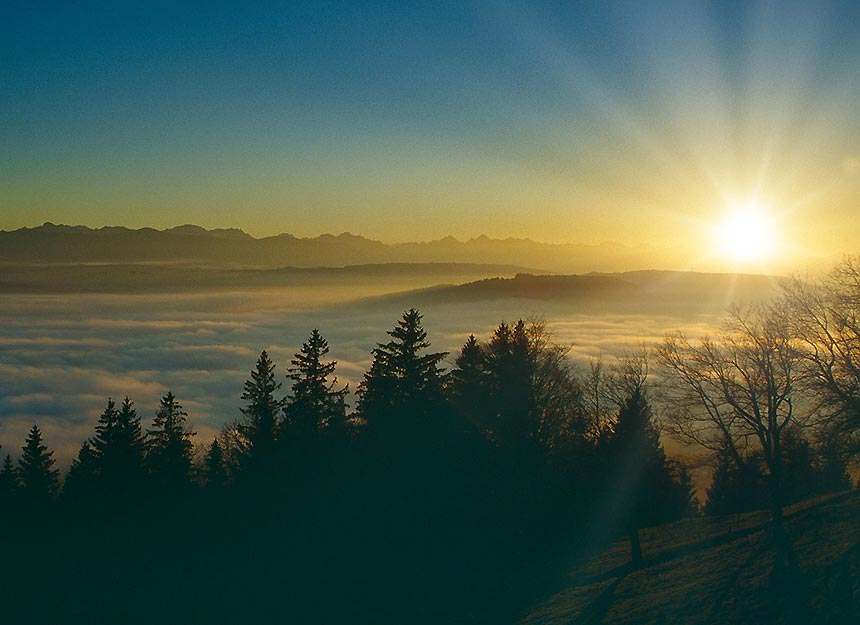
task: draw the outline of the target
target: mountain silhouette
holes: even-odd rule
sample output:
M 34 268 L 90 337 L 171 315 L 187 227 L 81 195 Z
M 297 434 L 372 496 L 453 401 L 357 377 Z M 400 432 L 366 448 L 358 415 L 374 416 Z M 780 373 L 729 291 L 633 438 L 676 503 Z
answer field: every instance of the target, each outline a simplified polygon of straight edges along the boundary
M 104 263 L 181 262 L 222 266 L 269 267 L 327 267 L 357 264 L 400 263 L 470 263 L 514 265 L 554 272 L 616 271 L 636 267 L 655 266 L 653 251 L 645 247 L 629 247 L 613 243 L 596 245 L 574 244 L 547 244 L 521 238 L 494 239 L 483 235 L 464 242 L 450 236 L 431 241 L 388 244 L 346 232 L 338 235 L 326 234 L 311 238 L 300 238 L 286 233 L 258 239 L 239 229 L 208 229 L 189 224 L 163 230 L 148 228 L 134 229 L 108 226 L 95 229 L 83 226 L 57 225 L 49 222 L 37 227 L 0 232 L 0 261 L 21 262 Z

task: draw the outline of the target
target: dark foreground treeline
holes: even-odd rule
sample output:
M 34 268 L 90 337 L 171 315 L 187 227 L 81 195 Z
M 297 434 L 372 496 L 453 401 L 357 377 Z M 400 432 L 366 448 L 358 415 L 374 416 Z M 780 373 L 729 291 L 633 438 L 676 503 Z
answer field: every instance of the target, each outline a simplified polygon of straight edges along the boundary
M 510 623 L 576 559 L 590 555 L 621 534 L 630 537 L 634 566 L 641 560 L 637 529 L 699 513 L 687 471 L 664 454 L 653 418 L 644 359 L 629 359 L 609 372 L 596 365 L 587 377 L 572 370 L 564 349 L 552 343 L 540 324 L 501 324 L 486 343 L 469 337 L 448 373 L 440 365 L 446 354 L 432 352 L 418 312 L 408 310 L 374 351 L 372 364 L 358 389 L 356 411 L 349 413 L 323 338 L 315 329 L 287 368 L 288 395 L 281 394 L 283 380 L 264 351 L 243 387 L 241 417 L 195 458 L 186 414 L 172 392 L 163 397 L 151 427 L 145 430 L 131 400 L 108 401 L 91 438 L 83 444 L 63 485 L 38 428 L 33 426 L 16 464 L 8 454 L 0 474 L 0 518 L 3 556 L 0 612 L 12 622 L 96 622 Z M 798 429 L 782 434 L 780 503 L 847 486 L 844 463 L 813 448 Z M 741 465 L 723 453 L 706 509 L 719 514 L 767 504 L 768 467 L 749 452 Z

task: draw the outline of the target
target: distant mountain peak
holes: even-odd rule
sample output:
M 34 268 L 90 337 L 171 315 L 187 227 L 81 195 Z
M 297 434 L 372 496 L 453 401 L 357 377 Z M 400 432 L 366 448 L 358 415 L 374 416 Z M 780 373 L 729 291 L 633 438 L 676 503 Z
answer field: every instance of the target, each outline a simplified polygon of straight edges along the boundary
M 165 229 L 163 232 L 171 234 L 198 236 L 211 236 L 223 239 L 253 239 L 253 237 L 242 230 L 237 228 L 218 228 L 210 230 L 194 224 L 185 224 L 171 228 Z
M 184 224 L 174 227 L 165 229 L 164 232 L 179 234 L 203 234 L 207 233 L 207 230 L 198 225 L 190 224 Z

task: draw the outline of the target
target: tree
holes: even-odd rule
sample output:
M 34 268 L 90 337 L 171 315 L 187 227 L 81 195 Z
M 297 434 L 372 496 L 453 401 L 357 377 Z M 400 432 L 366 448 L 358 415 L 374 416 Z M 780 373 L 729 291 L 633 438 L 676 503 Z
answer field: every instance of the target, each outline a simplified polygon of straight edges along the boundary
M 279 415 L 285 404 L 285 399 L 275 398 L 275 393 L 281 386 L 281 382 L 276 382 L 274 372 L 275 366 L 264 349 L 260 355 L 244 386 L 244 391 L 241 397 L 247 404 L 241 410 L 244 419 L 237 427 L 242 439 L 241 465 L 243 470 L 254 472 L 266 472 L 272 469 L 276 454 L 276 444 L 279 425 Z
M 814 466 L 815 460 L 812 448 L 801 430 L 796 427 L 789 427 L 784 432 L 782 438 L 784 497 L 785 503 L 793 503 L 812 496 L 816 493 L 816 472 Z
M 288 379 L 292 381 L 291 391 L 285 407 L 285 429 L 287 437 L 291 435 L 305 441 L 324 428 L 341 428 L 346 418 L 344 399 L 349 387 L 337 388 L 337 379 L 333 376 L 337 361 L 323 362 L 329 350 L 327 342 L 315 328 L 308 340 L 295 355 L 288 370 Z
M 632 563 L 637 567 L 642 563 L 642 556 L 638 529 L 673 520 L 690 513 L 693 508 L 690 478 L 679 465 L 668 461 L 660 441 L 659 432 L 654 423 L 651 403 L 648 397 L 646 384 L 647 372 L 644 361 L 638 361 L 641 368 L 632 376 L 620 378 L 616 383 L 617 388 L 627 388 L 626 396 L 619 396 L 620 409 L 607 443 L 608 464 L 613 471 L 611 488 L 621 503 L 621 518 L 630 538 Z M 633 371 L 633 364 L 627 364 L 628 371 Z
M 84 441 L 77 456 L 72 462 L 64 484 L 63 491 L 65 496 L 77 499 L 87 499 L 96 494 L 100 479 L 99 461 L 97 453 L 90 441 Z
M 109 398 L 105 409 L 99 418 L 95 436 L 91 442 L 100 487 L 113 497 L 131 497 L 140 486 L 144 468 L 144 438 L 142 434 L 141 425 L 132 401 L 127 396 L 118 411 L 113 401 Z
M 227 485 L 229 480 L 224 455 L 217 438 L 214 439 L 207 452 L 204 462 L 204 485 L 209 491 L 216 492 L 222 491 Z
M 761 508 L 766 501 L 766 495 L 762 493 L 763 477 L 755 458 L 746 458 L 746 470 L 742 472 L 729 450 L 725 449 L 715 454 L 716 463 L 711 484 L 707 492 L 707 499 L 704 509 L 705 514 L 713 515 L 739 514 Z
M 0 468 L 0 500 L 7 502 L 15 496 L 19 488 L 19 480 L 10 454 L 6 454 L 3 463 L 2 468 Z
M 824 439 L 820 442 L 817 452 L 816 479 L 816 492 L 821 493 L 837 492 L 851 489 L 851 482 L 847 470 L 846 461 L 839 442 Z
M 716 452 L 723 451 L 732 457 L 741 471 L 752 473 L 754 468 L 748 464 L 749 450 L 757 450 L 763 458 L 775 539 L 779 547 L 787 546 L 783 530 L 782 510 L 785 500 L 783 436 L 788 426 L 809 424 L 812 412 L 798 412 L 794 391 L 802 381 L 798 342 L 784 316 L 772 306 L 761 305 L 753 308 L 732 308 L 725 329 L 716 340 L 706 337 L 694 345 L 678 332 L 667 336 L 656 352 L 665 372 L 663 390 L 673 433 L 682 440 Z
M 485 352 L 490 411 L 490 428 L 497 444 L 508 449 L 525 450 L 537 442 L 539 425 L 533 382 L 535 366 L 530 350 L 524 322 L 520 320 L 512 329 L 506 322 L 501 322 L 488 342 Z
M 55 461 L 52 453 L 42 441 L 42 434 L 38 426 L 34 425 L 29 432 L 25 444 L 22 448 L 22 454 L 19 459 L 17 473 L 20 484 L 20 491 L 22 496 L 27 503 L 33 505 L 43 505 L 53 500 L 59 489 L 59 471 L 54 468 Z
M 486 411 L 486 361 L 483 347 L 472 333 L 468 338 L 455 360 L 455 367 L 451 372 L 448 382 L 447 389 L 450 400 L 458 413 L 481 429 L 486 431 L 488 425 Z
M 153 429 L 147 431 L 147 453 L 146 460 L 151 474 L 163 492 L 172 493 L 186 489 L 191 485 L 192 453 L 193 446 L 190 438 L 196 434 L 186 424 L 186 414 L 171 391 L 161 398 L 159 408 L 153 420 Z
M 780 305 L 786 312 L 786 318 L 792 325 L 792 329 L 799 339 L 800 352 L 810 388 L 816 395 L 819 402 L 818 408 L 827 418 L 825 435 L 840 446 L 842 452 L 852 456 L 860 456 L 860 256 L 846 256 L 825 278 L 814 282 L 797 278 L 783 285 L 784 295 Z
M 389 431 L 405 425 L 402 420 L 411 419 L 414 423 L 437 409 L 442 399 L 444 372 L 439 364 L 448 354 L 444 352 L 423 353 L 431 346 L 422 324 L 422 315 L 414 308 L 404 313 L 393 330 L 387 332 L 393 339 L 386 343 L 379 343 L 373 351 L 373 361 L 358 390 L 358 412 L 372 430 Z
M 598 441 L 609 431 L 607 425 L 612 422 L 617 413 L 617 406 L 612 400 L 612 394 L 609 386 L 613 375 L 601 358 L 590 359 L 587 375 L 586 374 L 583 393 L 584 416 L 586 421 L 587 436 Z
M 512 450 L 549 451 L 565 445 L 584 436 L 587 430 L 582 386 L 575 374 L 567 357 L 569 349 L 553 342 L 544 325 L 538 321 L 528 324 L 520 320 L 512 327 L 502 321 L 483 349 L 486 385 L 484 402 L 487 406 L 489 428 L 497 445 Z

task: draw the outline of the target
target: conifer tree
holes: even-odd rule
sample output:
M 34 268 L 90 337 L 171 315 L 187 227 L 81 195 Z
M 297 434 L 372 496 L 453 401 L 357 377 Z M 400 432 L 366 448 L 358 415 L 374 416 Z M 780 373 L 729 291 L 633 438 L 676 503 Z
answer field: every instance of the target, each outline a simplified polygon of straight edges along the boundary
M 97 492 L 100 478 L 98 455 L 90 441 L 84 441 L 77 456 L 72 462 L 64 484 L 63 491 L 64 495 L 70 497 L 78 499 L 91 497 Z
M 488 343 L 485 351 L 488 389 L 488 405 L 490 426 L 496 443 L 508 449 L 523 449 L 536 442 L 539 424 L 538 408 L 535 401 L 534 383 L 535 363 L 530 350 L 529 341 L 524 322 L 520 319 L 513 328 L 504 322 L 499 325 Z
M 622 519 L 630 538 L 633 565 L 638 565 L 643 561 L 638 532 L 640 528 L 669 521 L 690 511 L 692 507 L 690 485 L 676 482 L 676 478 L 683 478 L 683 475 L 674 475 L 659 439 L 659 434 L 653 422 L 651 405 L 642 379 L 633 389 L 619 412 L 617 421 L 609 442 L 611 463 L 616 471 L 614 478 L 616 491 L 623 496 L 626 509 L 622 511 Z
M 836 446 L 828 441 L 825 441 L 818 450 L 818 463 L 816 470 L 817 491 L 821 493 L 834 492 L 851 489 L 851 482 L 847 470 L 845 459 Z
M 486 397 L 487 399 L 485 357 L 483 348 L 472 333 L 463 346 L 455 361 L 455 367 L 451 372 L 448 388 L 450 399 L 460 414 L 479 427 L 483 428 L 487 427 L 486 418 Z
M 146 458 L 150 471 L 158 486 L 168 492 L 180 491 L 190 486 L 192 465 L 192 445 L 191 438 L 196 433 L 186 426 L 186 414 L 172 392 L 168 392 L 161 400 L 159 408 L 153 420 L 153 429 L 147 431 L 147 454 Z
M 228 481 L 228 477 L 224 455 L 217 438 L 215 438 L 210 446 L 204 461 L 204 473 L 205 487 L 210 491 L 215 492 L 223 490 L 227 485 Z
M 743 471 L 739 466 L 726 446 L 717 453 L 715 469 L 711 485 L 707 492 L 707 499 L 702 511 L 708 515 L 738 514 L 761 508 L 766 506 L 766 495 L 763 491 L 764 487 L 764 479 L 757 467 L 757 462 L 752 458 L 746 458 Z
M 812 496 L 815 492 L 815 472 L 813 466 L 813 453 L 808 441 L 801 430 L 795 427 L 788 427 L 783 431 L 781 450 L 783 458 L 782 466 L 783 495 L 785 503 L 792 503 Z
M 242 454 L 241 463 L 243 470 L 264 471 L 271 469 L 275 461 L 277 436 L 279 427 L 279 415 L 285 404 L 285 398 L 275 398 L 275 394 L 281 386 L 281 382 L 276 382 L 274 372 L 275 366 L 264 349 L 260 355 L 244 386 L 244 391 L 241 397 L 247 404 L 241 410 L 245 420 L 238 425 L 238 430 L 243 439 L 244 449 Z
M 141 425 L 132 401 L 127 396 L 118 411 L 113 400 L 109 398 L 105 409 L 99 418 L 96 428 L 96 433 L 90 444 L 95 466 L 93 474 L 99 485 L 99 489 L 109 494 L 110 497 L 131 497 L 141 485 L 144 469 L 144 438 L 142 434 Z
M 373 360 L 370 370 L 366 373 L 359 389 L 358 411 L 371 427 L 397 412 L 407 412 L 417 416 L 422 412 L 437 408 L 441 395 L 445 371 L 438 365 L 448 354 L 444 352 L 422 353 L 431 346 L 422 324 L 422 315 L 414 308 L 404 313 L 394 329 L 388 332 L 392 340 L 386 343 L 380 343 L 373 351 Z
M 0 501 L 5 501 L 7 502 L 17 494 L 19 487 L 19 483 L 17 473 L 10 454 L 6 454 L 0 472 Z
M 337 379 L 333 376 L 337 361 L 323 362 L 329 350 L 327 342 L 315 328 L 309 338 L 291 362 L 287 377 L 293 382 L 285 409 L 285 421 L 286 437 L 292 436 L 305 440 L 315 432 L 331 427 L 340 428 L 346 417 L 344 397 L 348 391 L 347 387 L 337 388 Z
M 40 505 L 50 502 L 56 495 L 59 489 L 59 471 L 54 468 L 55 461 L 52 452 L 43 444 L 41 431 L 35 424 L 29 432 L 25 444 L 22 448 L 22 454 L 18 461 L 17 473 L 20 484 L 22 496 L 29 505 Z

